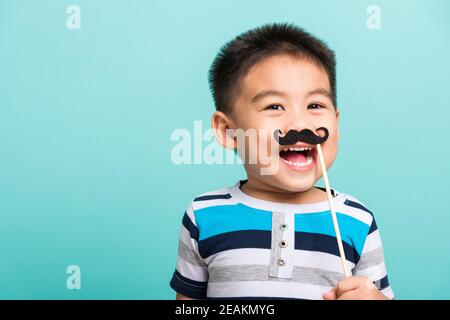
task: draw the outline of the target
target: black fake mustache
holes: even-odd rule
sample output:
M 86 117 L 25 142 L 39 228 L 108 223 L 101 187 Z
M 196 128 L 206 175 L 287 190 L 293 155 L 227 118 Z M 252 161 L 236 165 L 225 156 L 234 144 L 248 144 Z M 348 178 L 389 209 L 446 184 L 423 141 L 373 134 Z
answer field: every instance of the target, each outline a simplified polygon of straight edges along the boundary
M 292 145 L 300 141 L 306 143 L 315 145 L 317 144 L 321 144 L 327 140 L 329 136 L 328 129 L 324 127 L 320 127 L 315 130 L 319 130 L 324 132 L 324 136 L 318 136 L 312 131 L 308 129 L 304 129 L 300 131 L 294 130 L 293 129 L 289 130 L 285 136 L 281 136 L 281 130 L 278 129 L 274 131 L 274 137 L 277 142 L 281 145 Z

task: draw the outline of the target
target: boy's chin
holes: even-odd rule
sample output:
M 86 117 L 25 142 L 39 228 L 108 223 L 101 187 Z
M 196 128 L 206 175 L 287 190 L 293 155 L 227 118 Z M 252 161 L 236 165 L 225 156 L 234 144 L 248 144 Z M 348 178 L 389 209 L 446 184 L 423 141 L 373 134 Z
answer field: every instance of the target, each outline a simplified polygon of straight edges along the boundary
M 284 172 L 280 170 L 279 174 L 276 175 L 276 179 L 281 188 L 287 191 L 292 192 L 304 192 L 309 190 L 313 188 L 318 179 L 317 174 L 314 169 L 309 172 L 301 174 L 293 174 L 289 172 Z
M 314 187 L 316 181 L 315 180 L 308 177 L 309 178 L 297 179 L 284 179 L 280 181 L 279 181 L 281 189 L 291 192 L 304 192 L 309 190 Z
M 311 174 L 303 177 L 298 177 L 279 175 L 273 176 L 267 181 L 263 176 L 262 178 L 267 184 L 275 186 L 278 189 L 283 190 L 286 192 L 291 193 L 304 192 L 309 190 L 314 187 L 317 180 L 314 175 L 315 174 Z
M 299 173 L 301 172 L 291 172 L 286 170 L 282 167 L 274 173 L 270 174 L 261 174 L 261 167 L 252 167 L 254 173 L 256 168 L 256 172 L 255 176 L 259 176 L 259 180 L 265 184 L 270 185 L 280 190 L 290 193 L 304 192 L 309 190 L 313 188 L 320 177 L 320 173 L 314 167 L 308 172 Z M 247 170 L 249 169 L 247 166 Z

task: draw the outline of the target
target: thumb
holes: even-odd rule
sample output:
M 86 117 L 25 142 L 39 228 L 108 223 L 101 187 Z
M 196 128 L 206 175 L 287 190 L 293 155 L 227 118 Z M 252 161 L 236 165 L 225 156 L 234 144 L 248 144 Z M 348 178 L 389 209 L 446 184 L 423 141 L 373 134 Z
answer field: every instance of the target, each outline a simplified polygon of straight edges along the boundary
M 323 299 L 326 300 L 336 300 L 337 298 L 336 288 L 334 288 L 328 292 L 324 294 L 323 295 Z

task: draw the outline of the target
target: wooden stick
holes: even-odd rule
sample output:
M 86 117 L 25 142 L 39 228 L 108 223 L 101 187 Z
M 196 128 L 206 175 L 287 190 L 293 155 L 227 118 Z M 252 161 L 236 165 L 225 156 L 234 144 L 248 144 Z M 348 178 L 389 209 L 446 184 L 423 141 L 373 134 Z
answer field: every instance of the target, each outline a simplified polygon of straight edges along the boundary
M 344 272 L 345 277 L 350 277 L 351 273 L 349 269 L 346 261 L 345 254 L 343 247 L 340 231 L 335 211 L 332 199 L 331 191 L 329 183 L 325 164 L 322 151 L 320 144 L 317 144 L 317 149 L 321 167 L 323 177 L 325 185 L 327 195 L 335 232 L 341 260 L 342 265 Z

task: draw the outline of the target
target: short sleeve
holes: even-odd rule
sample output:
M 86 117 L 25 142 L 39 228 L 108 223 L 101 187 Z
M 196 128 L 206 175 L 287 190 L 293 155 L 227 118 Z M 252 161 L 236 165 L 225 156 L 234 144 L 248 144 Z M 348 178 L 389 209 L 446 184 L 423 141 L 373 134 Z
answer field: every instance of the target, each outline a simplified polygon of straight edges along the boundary
M 384 254 L 380 235 L 375 219 L 373 219 L 365 241 L 361 256 L 352 273 L 356 276 L 364 276 L 370 279 L 384 295 L 391 299 L 394 298 L 394 294 L 392 290 L 389 282 L 384 258 Z
M 183 216 L 179 234 L 178 247 L 178 253 L 175 271 L 170 282 L 170 286 L 178 293 L 187 297 L 195 299 L 205 299 L 206 297 L 208 276 L 207 265 L 201 257 L 198 250 L 199 230 L 195 222 L 192 206 L 189 206 Z

